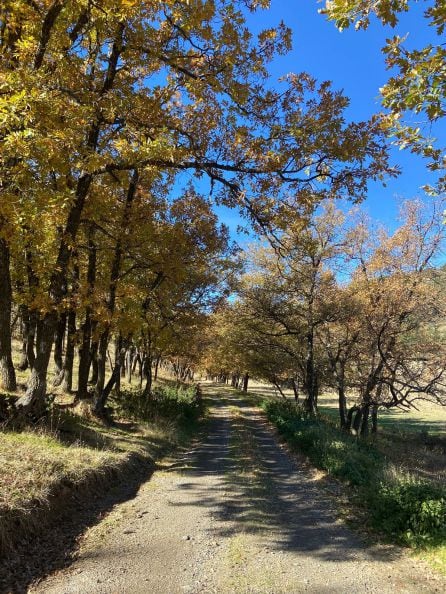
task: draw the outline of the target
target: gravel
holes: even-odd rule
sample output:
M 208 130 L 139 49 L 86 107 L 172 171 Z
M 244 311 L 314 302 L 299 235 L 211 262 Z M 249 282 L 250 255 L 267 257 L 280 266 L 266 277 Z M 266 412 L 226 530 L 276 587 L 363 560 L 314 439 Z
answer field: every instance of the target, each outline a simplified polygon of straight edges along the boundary
M 227 389 L 208 386 L 205 390 L 212 403 L 206 434 L 188 451 L 180 454 L 142 486 L 134 498 L 116 506 L 106 518 L 87 532 L 82 540 L 77 557 L 70 567 L 50 576 L 29 590 L 36 594 L 168 594 L 187 593 L 225 594 L 234 593 L 273 594 L 307 592 L 319 593 L 413 593 L 446 591 L 446 580 L 396 547 L 372 545 L 337 519 L 334 501 L 311 472 L 304 468 L 279 445 L 260 412 L 240 400 Z

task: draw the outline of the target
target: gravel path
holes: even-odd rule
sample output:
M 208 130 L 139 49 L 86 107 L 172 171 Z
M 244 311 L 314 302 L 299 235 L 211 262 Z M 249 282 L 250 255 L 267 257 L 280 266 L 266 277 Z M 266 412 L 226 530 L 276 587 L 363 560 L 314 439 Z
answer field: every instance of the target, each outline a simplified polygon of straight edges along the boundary
M 68 568 L 48 578 L 29 591 L 41 594 L 114 594 L 238 593 L 273 594 L 307 592 L 319 593 L 410 593 L 446 591 L 446 581 L 434 575 L 422 564 L 404 555 L 397 548 L 371 546 L 334 517 L 333 499 L 322 490 L 313 474 L 302 468 L 277 443 L 271 431 L 259 413 L 225 389 L 208 387 L 204 390 L 212 399 L 211 414 L 207 434 L 190 451 L 173 460 L 144 484 L 134 499 L 118 506 L 99 524 L 88 531 L 82 542 L 77 560 Z

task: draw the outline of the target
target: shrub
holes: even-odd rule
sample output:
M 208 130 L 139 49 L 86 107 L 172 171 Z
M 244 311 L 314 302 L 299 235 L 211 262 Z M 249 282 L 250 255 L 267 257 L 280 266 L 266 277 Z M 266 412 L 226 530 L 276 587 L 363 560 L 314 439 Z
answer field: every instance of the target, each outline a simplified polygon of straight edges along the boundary
M 440 543 L 446 536 L 446 489 L 441 486 L 394 471 L 383 455 L 367 441 L 361 441 L 347 434 L 321 418 L 307 415 L 303 410 L 288 401 L 270 400 L 262 403 L 268 417 L 277 427 L 279 431 L 291 445 L 304 452 L 315 465 L 343 481 L 355 487 L 360 499 L 367 508 L 371 527 L 389 536 L 394 540 L 415 546 Z
M 383 456 L 367 444 L 359 441 L 354 437 L 340 431 L 336 428 L 319 418 L 307 415 L 303 410 L 288 402 L 274 401 L 268 401 L 263 404 L 268 418 L 275 423 L 279 430 L 290 443 L 305 453 L 316 466 L 353 485 L 360 485 L 367 484 L 383 463 Z
M 116 412 L 121 415 L 139 421 L 153 421 L 159 418 L 174 421 L 180 423 L 185 423 L 197 420 L 202 413 L 202 406 L 201 399 L 197 397 L 197 390 L 195 386 L 166 386 L 156 387 L 148 397 L 140 390 L 121 390 L 119 397 L 114 397 L 113 401 Z
M 424 481 L 417 480 L 410 476 L 400 476 L 380 481 L 377 488 L 369 491 L 368 497 L 372 526 L 407 544 L 419 545 L 440 542 L 446 537 L 446 493 L 444 489 L 437 485 Z

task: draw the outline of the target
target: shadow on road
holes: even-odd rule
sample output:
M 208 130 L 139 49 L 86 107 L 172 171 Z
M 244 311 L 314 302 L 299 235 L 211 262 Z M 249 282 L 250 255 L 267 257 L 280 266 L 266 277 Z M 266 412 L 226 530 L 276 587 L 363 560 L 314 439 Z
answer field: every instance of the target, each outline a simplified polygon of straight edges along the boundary
M 298 467 L 298 463 L 278 444 L 274 435 L 261 414 L 249 405 L 235 393 L 230 393 L 226 388 L 218 387 L 213 390 L 212 399 L 213 413 L 208 435 L 191 454 L 178 463 L 175 469 L 184 471 L 181 488 L 196 491 L 185 506 L 196 505 L 211 508 L 218 521 L 214 536 L 225 538 L 241 533 L 267 533 L 277 550 L 294 551 L 327 561 L 346 561 L 360 557 L 370 560 L 390 562 L 400 556 L 396 547 L 376 547 L 366 543 L 364 539 L 336 519 L 335 503 L 322 486 L 322 481 L 314 479 L 308 471 Z M 194 478 L 210 473 L 222 475 L 217 488 L 205 490 Z

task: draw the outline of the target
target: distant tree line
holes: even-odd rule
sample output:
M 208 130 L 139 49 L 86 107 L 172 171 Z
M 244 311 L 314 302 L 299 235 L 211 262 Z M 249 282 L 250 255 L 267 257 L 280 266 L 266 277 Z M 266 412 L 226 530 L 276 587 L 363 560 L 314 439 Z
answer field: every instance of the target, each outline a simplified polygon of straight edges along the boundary
M 256 246 L 253 250 L 236 300 L 216 313 L 214 319 L 215 342 L 211 341 L 204 363 L 212 376 L 223 378 L 245 373 L 276 386 L 282 396 L 285 387 L 293 388 L 294 397 L 310 414 L 317 414 L 320 391 L 332 390 L 337 393 L 341 428 L 363 435 L 377 430 L 378 409 L 397 407 L 408 409 L 422 398 L 446 405 L 445 271 L 434 266 L 445 239 L 441 206 L 434 204 L 429 207 L 418 200 L 402 204 L 402 224 L 392 233 L 373 227 L 360 212 L 344 214 L 330 202 L 314 216 L 309 226 L 290 228 L 272 247 Z

